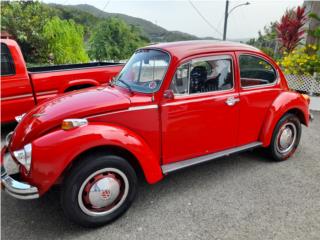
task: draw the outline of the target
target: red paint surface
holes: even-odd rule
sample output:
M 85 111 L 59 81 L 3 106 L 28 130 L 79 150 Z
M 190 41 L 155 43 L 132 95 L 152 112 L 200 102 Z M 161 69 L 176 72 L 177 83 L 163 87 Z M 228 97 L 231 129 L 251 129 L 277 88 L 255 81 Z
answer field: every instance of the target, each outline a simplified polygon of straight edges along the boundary
M 13 151 L 21 148 L 28 143 L 32 143 L 33 148 L 31 173 L 27 176 L 23 175 L 24 179 L 39 188 L 41 194 L 45 193 L 60 177 L 77 156 L 87 150 L 101 146 L 114 146 L 125 149 L 135 156 L 143 171 L 149 183 L 154 183 L 162 179 L 161 165 L 203 155 L 257 141 L 261 141 L 264 146 L 268 146 L 275 126 L 283 114 L 291 110 L 300 111 L 304 119 L 304 123 L 308 125 L 309 118 L 308 103 L 300 94 L 289 91 L 284 77 L 280 70 L 272 60 L 260 51 L 246 45 L 219 43 L 220 44 L 188 42 L 155 45 L 148 48 L 159 48 L 171 54 L 171 62 L 163 83 L 159 91 L 155 94 L 129 93 L 126 89 L 119 87 L 94 88 L 68 94 L 39 105 L 26 115 L 16 129 L 9 150 Z M 234 89 L 221 92 L 212 92 L 168 99 L 163 98 L 163 92 L 168 89 L 177 66 L 186 61 L 196 57 L 209 56 L 218 54 L 226 54 L 231 55 L 233 60 L 235 85 Z M 247 89 L 242 89 L 239 82 L 239 75 L 238 56 L 240 52 L 258 55 L 270 62 L 279 73 L 278 82 L 272 86 Z M 89 119 L 89 125 L 67 131 L 60 130 L 61 121 L 66 118 L 84 118 Z M 230 95 L 241 99 L 232 108 L 224 103 Z M 134 111 L 133 107 L 150 105 L 158 107 Z

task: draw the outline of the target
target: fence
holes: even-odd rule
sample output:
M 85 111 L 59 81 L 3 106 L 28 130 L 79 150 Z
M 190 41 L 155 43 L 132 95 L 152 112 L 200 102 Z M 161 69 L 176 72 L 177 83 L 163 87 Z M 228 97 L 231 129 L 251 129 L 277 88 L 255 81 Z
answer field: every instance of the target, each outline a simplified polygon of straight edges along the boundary
M 310 95 L 315 94 L 320 94 L 320 75 L 318 74 L 314 74 L 314 76 L 307 76 L 301 75 L 303 76 L 291 75 L 286 75 L 286 77 L 289 87 L 292 89 L 309 93 Z

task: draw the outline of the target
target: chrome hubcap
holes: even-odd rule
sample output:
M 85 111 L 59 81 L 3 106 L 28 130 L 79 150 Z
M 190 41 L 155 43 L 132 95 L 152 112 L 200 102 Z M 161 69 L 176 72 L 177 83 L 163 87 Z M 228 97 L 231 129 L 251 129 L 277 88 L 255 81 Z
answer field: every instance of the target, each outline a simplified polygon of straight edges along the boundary
M 106 168 L 98 171 L 92 174 L 85 180 L 81 186 L 78 196 L 78 202 L 80 207 L 82 211 L 88 215 L 93 216 L 98 216 L 105 215 L 109 214 L 119 208 L 126 198 L 128 194 L 129 187 L 128 180 L 124 173 L 118 169 L 112 168 Z
M 91 184 L 87 185 L 89 189 L 88 194 L 88 202 L 92 204 L 92 208 L 101 208 L 105 207 L 109 205 L 119 196 L 120 192 L 120 185 L 121 185 L 120 181 L 115 178 L 114 175 L 108 174 L 108 175 L 104 177 L 105 176 L 101 175 L 101 179 L 97 181 L 92 185 Z M 86 187 L 85 190 L 87 190 Z
M 297 130 L 295 125 L 293 123 L 287 122 L 289 123 L 285 123 L 280 129 L 277 138 L 277 151 L 283 154 L 290 152 L 293 149 L 296 137 Z

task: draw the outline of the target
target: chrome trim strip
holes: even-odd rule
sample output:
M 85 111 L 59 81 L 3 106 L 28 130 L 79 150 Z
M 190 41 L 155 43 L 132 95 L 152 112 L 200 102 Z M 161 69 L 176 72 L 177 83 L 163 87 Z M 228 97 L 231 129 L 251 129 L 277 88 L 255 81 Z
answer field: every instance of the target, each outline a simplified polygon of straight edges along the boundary
M 84 119 L 89 119 L 93 118 L 98 117 L 109 115 L 120 113 L 131 111 L 143 110 L 154 109 L 158 109 L 158 105 L 144 105 L 146 106 L 141 106 L 129 107 L 128 109 L 120 110 L 117 111 L 104 113 L 90 116 L 89 116 Z
M 10 100 L 22 98 L 29 97 L 33 97 L 33 94 L 24 94 L 16 96 L 5 97 L 1 98 L 1 101 Z
M 202 156 L 182 161 L 166 164 L 161 166 L 162 171 L 165 175 L 170 173 L 184 168 L 213 160 L 224 156 L 228 156 L 228 155 L 246 150 L 254 148 L 262 145 L 262 143 L 260 142 L 255 142 L 241 146 L 233 148 Z
M 36 93 L 36 95 L 43 96 L 41 95 L 46 95 L 58 93 L 58 90 L 53 90 L 51 91 L 44 91 Z
M 129 107 L 129 109 L 127 110 L 132 111 L 138 110 L 153 109 L 157 109 L 158 107 L 158 105 L 147 105 L 145 106 L 141 106 Z

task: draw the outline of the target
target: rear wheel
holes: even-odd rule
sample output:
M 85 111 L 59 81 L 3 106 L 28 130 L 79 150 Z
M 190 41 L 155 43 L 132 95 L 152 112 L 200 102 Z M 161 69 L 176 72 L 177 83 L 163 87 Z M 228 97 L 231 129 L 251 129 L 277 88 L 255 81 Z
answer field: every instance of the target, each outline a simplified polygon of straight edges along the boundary
M 108 223 L 120 217 L 130 206 L 134 199 L 137 190 L 137 179 L 135 171 L 126 160 L 118 156 L 110 155 L 106 156 L 100 155 L 93 155 L 84 159 L 80 164 L 73 168 L 65 180 L 61 193 L 62 207 L 68 218 L 78 224 L 88 227 L 97 227 Z
M 299 118 L 295 115 L 290 113 L 283 116 L 279 121 L 276 126 L 273 134 L 271 143 L 269 149 L 272 156 L 276 161 L 282 161 L 288 159 L 296 150 L 300 141 L 301 133 L 301 124 Z

